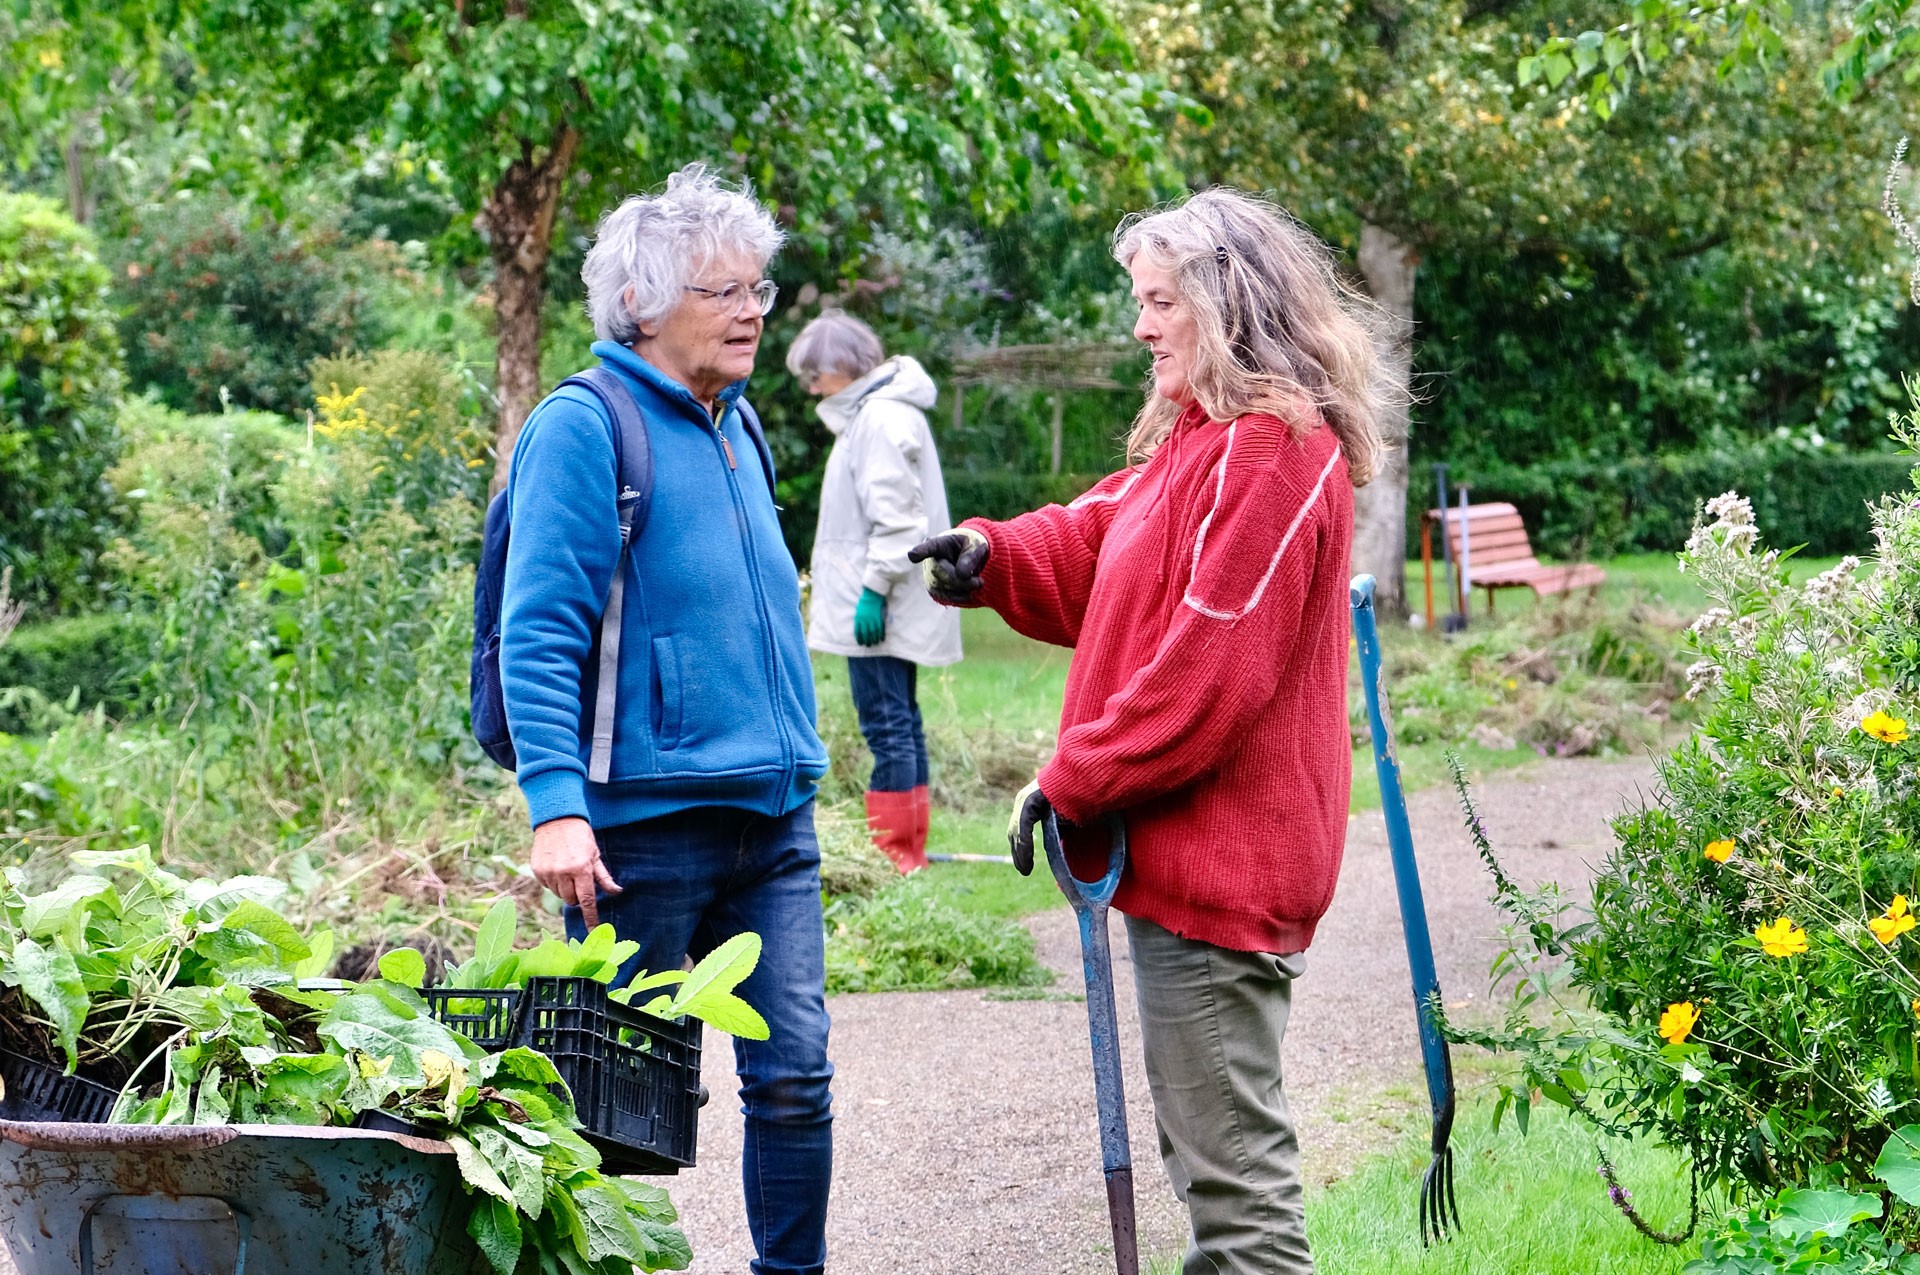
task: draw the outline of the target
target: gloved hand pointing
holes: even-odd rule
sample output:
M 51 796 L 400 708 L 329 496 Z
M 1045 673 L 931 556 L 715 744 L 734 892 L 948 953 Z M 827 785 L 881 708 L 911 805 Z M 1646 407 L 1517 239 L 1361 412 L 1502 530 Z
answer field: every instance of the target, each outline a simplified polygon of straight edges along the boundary
M 990 553 L 990 544 L 983 534 L 970 528 L 960 528 L 925 540 L 908 551 L 909 561 L 921 563 L 928 593 L 936 600 L 949 605 L 967 605 L 983 586 L 982 574 Z

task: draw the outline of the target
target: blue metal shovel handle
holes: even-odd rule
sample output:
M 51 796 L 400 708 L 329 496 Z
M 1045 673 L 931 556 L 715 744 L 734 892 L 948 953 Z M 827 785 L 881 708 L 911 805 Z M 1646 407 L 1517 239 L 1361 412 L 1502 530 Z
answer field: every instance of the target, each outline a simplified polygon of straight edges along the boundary
M 1107 873 L 1096 882 L 1084 882 L 1073 875 L 1062 847 L 1057 817 L 1049 807 L 1042 822 L 1041 833 L 1048 862 L 1059 885 L 1076 913 L 1081 941 L 1102 1157 L 1118 1275 L 1139 1275 L 1133 1185 L 1106 912 L 1125 868 L 1127 845 L 1124 819 L 1117 815 L 1109 816 L 1110 848 Z

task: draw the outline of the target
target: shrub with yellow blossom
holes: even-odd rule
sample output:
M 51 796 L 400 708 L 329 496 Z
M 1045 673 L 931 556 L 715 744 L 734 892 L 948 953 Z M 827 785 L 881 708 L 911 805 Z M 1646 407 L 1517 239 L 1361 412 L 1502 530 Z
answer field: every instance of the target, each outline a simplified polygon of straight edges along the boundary
M 1707 503 L 1680 561 L 1710 605 L 1690 630 L 1698 720 L 1689 737 L 1660 762 L 1652 799 L 1615 820 L 1615 846 L 1596 876 L 1589 907 L 1559 893 L 1525 894 L 1497 874 L 1497 898 L 1515 918 L 1516 943 L 1497 969 L 1513 977 L 1517 1005 L 1503 1030 L 1455 1035 L 1518 1053 L 1522 1074 L 1503 1092 L 1503 1109 L 1539 1096 L 1569 1105 L 1615 1135 L 1650 1135 L 1686 1150 L 1709 1179 L 1775 1186 L 1819 1177 L 1836 1186 L 1875 1187 L 1875 1160 L 1893 1131 L 1920 1121 L 1920 947 L 1911 900 L 1920 896 L 1920 768 L 1908 725 L 1920 710 L 1920 482 L 1871 510 L 1877 553 L 1865 562 L 1850 558 L 1796 585 L 1780 553 L 1764 547 L 1749 502 L 1730 492 Z M 1895 431 L 1903 445 L 1920 451 L 1920 384 L 1913 385 L 1914 408 Z

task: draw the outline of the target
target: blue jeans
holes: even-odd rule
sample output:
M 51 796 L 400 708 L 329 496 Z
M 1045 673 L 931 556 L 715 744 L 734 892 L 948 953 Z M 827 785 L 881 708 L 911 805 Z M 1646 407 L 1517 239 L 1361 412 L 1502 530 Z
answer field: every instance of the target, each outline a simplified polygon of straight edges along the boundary
M 893 656 L 848 657 L 849 681 L 860 727 L 875 760 L 869 790 L 887 792 L 903 792 L 929 783 L 929 766 L 921 714 L 917 701 L 917 664 Z
M 821 1275 L 826 1259 L 824 1234 L 832 1165 L 829 1020 L 824 1003 L 824 942 L 818 848 L 811 801 L 786 815 L 772 818 L 733 808 L 706 807 L 596 831 L 602 859 L 622 893 L 601 898 L 599 912 L 622 939 L 640 942 L 640 952 L 619 972 L 622 985 L 640 970 L 678 969 L 688 955 L 697 960 L 730 937 L 749 930 L 760 934 L 765 946 L 758 966 L 736 991 L 769 1022 L 769 1041 L 734 1040 L 745 1126 L 742 1170 L 747 1214 L 757 1254 L 753 1275 Z M 578 908 L 566 909 L 568 935 L 585 935 Z

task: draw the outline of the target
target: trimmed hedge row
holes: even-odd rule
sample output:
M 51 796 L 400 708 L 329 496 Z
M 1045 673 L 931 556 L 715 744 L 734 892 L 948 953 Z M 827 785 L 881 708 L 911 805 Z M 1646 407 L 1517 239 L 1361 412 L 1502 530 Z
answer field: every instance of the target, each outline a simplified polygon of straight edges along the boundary
M 971 517 L 1005 520 L 1052 503 L 1066 504 L 1096 484 L 1104 475 L 1070 474 L 1030 474 L 1008 471 L 977 472 L 969 471 L 951 471 L 944 474 L 950 516 L 955 523 Z
M 1562 462 L 1452 474 L 1453 481 L 1468 483 L 1472 502 L 1509 501 L 1521 510 L 1537 553 L 1555 558 L 1595 558 L 1630 552 L 1675 552 L 1684 545 L 1702 502 L 1732 489 L 1751 499 L 1766 543 L 1782 547 L 1804 545 L 1808 555 L 1825 556 L 1862 552 L 1873 547 L 1866 507 L 1887 493 L 1906 489 L 1916 461 L 1912 456 L 1883 453 L 1812 453 L 1777 449 L 1703 452 L 1639 458 L 1614 463 Z M 1428 470 L 1418 467 L 1409 492 L 1410 551 L 1418 553 L 1419 517 L 1431 506 L 1433 494 Z
M 97 613 L 22 626 L 0 648 L 0 689 L 30 687 L 56 702 L 64 702 L 78 690 L 77 706 L 84 710 L 99 705 L 112 717 L 128 717 L 140 712 L 139 677 L 149 662 L 153 643 L 152 620 L 128 613 Z M 30 728 L 24 710 L 0 708 L 0 733 L 22 733 Z

